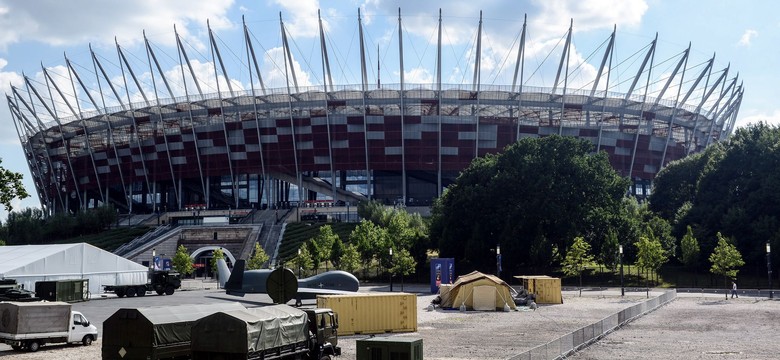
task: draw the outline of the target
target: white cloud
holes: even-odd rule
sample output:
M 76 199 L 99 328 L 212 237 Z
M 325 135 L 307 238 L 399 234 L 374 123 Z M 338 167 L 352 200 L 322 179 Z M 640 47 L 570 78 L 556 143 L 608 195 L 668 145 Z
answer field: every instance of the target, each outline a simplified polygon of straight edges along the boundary
M 644 0 L 584 0 L 578 1 L 556 0 L 533 0 L 540 9 L 540 13 L 532 17 L 529 17 L 529 21 L 536 33 L 550 34 L 558 36 L 569 26 L 571 19 L 574 19 L 574 31 L 578 32 L 599 29 L 611 29 L 615 24 L 619 27 L 636 27 L 640 25 L 643 16 L 649 7 Z
M 113 0 L 96 1 L 82 0 L 61 1 L 57 0 L 19 1 L 0 0 L 0 49 L 15 43 L 27 41 L 35 41 L 51 45 L 60 46 L 79 44 L 90 42 L 98 44 L 113 45 L 115 35 L 120 43 L 138 43 L 142 29 L 150 35 L 165 34 L 158 42 L 170 45 L 174 43 L 172 24 L 179 24 L 179 33 L 186 38 L 190 33 L 189 25 L 193 24 L 202 29 L 207 19 L 211 22 L 212 29 L 230 28 L 234 25 L 225 17 L 234 0 L 205 0 L 201 1 L 181 0 L 139 0 L 135 1 Z
M 264 55 L 265 60 L 261 68 L 263 75 L 264 82 L 267 88 L 282 88 L 287 86 L 285 67 L 284 52 L 282 47 L 275 47 L 267 51 Z M 311 86 L 310 75 L 302 70 L 299 62 L 293 58 L 295 74 L 299 87 Z M 294 85 L 292 77 L 288 68 L 289 80 L 289 84 L 292 88 Z
M 284 0 L 273 0 L 276 4 L 285 10 L 283 14 L 283 19 L 285 27 L 292 37 L 314 37 L 319 36 L 319 27 L 317 19 L 317 14 L 319 7 L 319 0 L 298 0 L 294 1 Z M 323 29 L 327 32 L 329 28 L 328 22 L 323 18 Z
M 751 111 L 747 112 L 752 114 L 745 116 L 741 116 L 737 121 L 735 125 L 737 127 L 743 127 L 761 122 L 776 126 L 780 126 L 780 109 L 774 109 L 771 113 Z
M 743 33 L 738 43 L 738 46 L 749 47 L 751 44 L 752 39 L 758 36 L 758 32 L 756 30 L 748 29 Z

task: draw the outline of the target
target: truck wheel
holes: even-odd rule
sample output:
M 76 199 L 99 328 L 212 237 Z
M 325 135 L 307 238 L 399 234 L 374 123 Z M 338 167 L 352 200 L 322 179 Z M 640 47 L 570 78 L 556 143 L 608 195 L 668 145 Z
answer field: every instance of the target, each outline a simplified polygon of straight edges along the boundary
M 165 294 L 165 290 L 163 289 L 160 289 L 156 290 L 156 293 L 159 295 L 163 295 Z
M 92 344 L 93 340 L 92 336 L 91 335 L 87 335 L 83 338 L 82 342 L 84 346 L 89 346 Z
M 146 291 L 145 287 L 138 287 L 137 286 L 136 291 L 137 296 L 141 297 L 145 296 L 146 292 Z
M 168 295 L 173 295 L 175 291 L 175 288 L 171 285 L 167 285 L 165 288 L 165 294 Z
M 32 341 L 28 343 L 27 347 L 30 352 L 37 352 L 40 348 L 40 344 L 36 341 Z
M 136 288 L 130 287 L 126 289 L 126 296 L 130 298 L 130 297 L 134 297 L 136 294 L 136 290 L 134 289 Z
M 322 355 L 320 358 L 320 360 L 331 360 L 331 356 L 329 355 Z
M 126 295 L 125 290 L 121 288 L 114 291 L 116 292 L 117 297 L 122 298 Z

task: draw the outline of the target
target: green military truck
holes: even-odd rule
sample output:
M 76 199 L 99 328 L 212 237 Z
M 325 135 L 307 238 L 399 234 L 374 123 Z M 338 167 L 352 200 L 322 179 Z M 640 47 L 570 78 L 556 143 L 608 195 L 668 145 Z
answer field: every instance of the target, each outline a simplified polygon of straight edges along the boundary
M 261 359 L 265 360 L 290 359 L 303 359 L 330 360 L 332 356 L 341 355 L 341 350 L 338 346 L 338 318 L 331 309 L 320 309 L 300 310 L 284 304 L 242 310 L 218 312 L 200 319 L 192 327 L 191 340 L 192 360 L 238 360 Z
M 159 295 L 173 295 L 176 289 L 181 288 L 181 277 L 177 272 L 156 270 L 154 271 L 149 271 L 148 279 L 146 284 L 129 284 L 107 285 L 103 287 L 106 292 L 114 292 L 117 296 L 121 298 L 125 296 L 130 297 L 138 296 L 141 297 L 146 295 L 146 292 L 155 292 Z

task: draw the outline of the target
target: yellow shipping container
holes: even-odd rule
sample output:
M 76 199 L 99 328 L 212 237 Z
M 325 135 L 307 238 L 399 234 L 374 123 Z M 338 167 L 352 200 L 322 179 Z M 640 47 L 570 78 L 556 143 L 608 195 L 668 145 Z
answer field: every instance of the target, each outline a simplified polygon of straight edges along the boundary
M 536 295 L 536 303 L 543 304 L 562 304 L 563 302 L 561 290 L 561 279 L 543 275 L 522 275 L 513 277 L 520 280 L 522 285 L 528 292 Z
M 417 295 L 407 293 L 390 293 L 384 294 L 368 293 L 351 295 L 317 295 L 317 308 L 330 308 L 338 315 L 339 323 L 338 335 L 371 334 L 395 332 L 417 332 Z

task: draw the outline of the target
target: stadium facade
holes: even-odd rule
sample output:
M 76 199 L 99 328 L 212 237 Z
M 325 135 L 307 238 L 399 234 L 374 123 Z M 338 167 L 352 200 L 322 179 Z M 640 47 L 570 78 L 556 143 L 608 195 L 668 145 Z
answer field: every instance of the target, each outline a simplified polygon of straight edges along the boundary
M 362 83 L 355 85 L 326 84 L 316 87 L 298 87 L 284 24 L 281 33 L 285 54 L 286 88 L 267 89 L 263 84 L 249 28 L 245 25 L 246 69 L 252 79 L 247 89 L 219 88 L 216 93 L 203 94 L 178 33 L 176 39 L 185 96 L 175 96 L 153 49 L 145 38 L 146 60 L 155 91 L 146 94 L 123 49 L 117 44 L 116 58 L 122 74 L 107 75 L 100 58 L 90 49 L 96 81 L 88 81 L 66 57 L 69 90 L 54 79 L 50 70 L 42 68 L 45 83 L 25 78 L 24 86 L 14 87 L 6 97 L 44 212 L 76 211 L 109 202 L 124 212 L 141 213 L 190 208 L 257 208 L 289 201 L 352 201 L 366 199 L 427 205 L 476 157 L 498 152 L 519 139 L 557 134 L 591 140 L 595 151 L 606 151 L 615 170 L 633 181 L 632 194 L 645 195 L 655 175 L 669 162 L 700 151 L 710 144 L 727 138 L 733 128 L 744 90 L 735 77 L 728 78 L 728 69 L 714 71 L 714 57 L 695 68 L 688 68 L 690 47 L 665 64 L 668 76 L 654 83 L 653 97 L 648 94 L 657 41 L 653 40 L 638 58 L 638 66 L 625 93 L 610 92 L 615 32 L 608 39 L 591 87 L 568 88 L 572 28 L 568 29 L 552 87 L 531 87 L 524 83 L 526 24 L 520 34 L 512 85 L 484 85 L 480 79 L 481 15 L 474 64 L 474 80 L 470 85 L 441 83 L 441 15 L 434 84 L 404 83 L 403 38 L 398 36 L 400 84 L 380 84 L 368 80 L 362 25 L 358 14 Z M 229 78 L 212 31 L 208 30 L 215 78 Z M 323 78 L 331 79 L 325 40 L 321 44 Z M 144 100 L 131 102 L 131 87 Z M 92 103 L 92 109 L 80 109 L 79 102 Z M 106 98 L 114 99 L 116 106 L 106 106 Z

